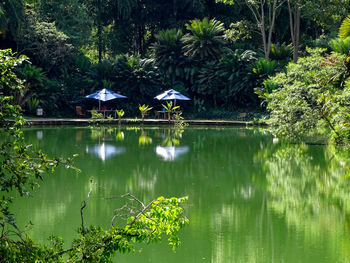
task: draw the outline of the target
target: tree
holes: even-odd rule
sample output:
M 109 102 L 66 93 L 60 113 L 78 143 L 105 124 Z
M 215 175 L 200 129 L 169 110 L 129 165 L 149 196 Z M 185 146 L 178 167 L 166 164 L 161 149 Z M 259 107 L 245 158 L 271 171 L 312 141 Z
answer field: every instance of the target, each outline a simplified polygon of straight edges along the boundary
M 309 20 L 314 21 L 324 29 L 329 29 L 330 28 L 334 30 L 336 28 L 331 28 L 332 26 L 337 24 L 338 20 L 346 10 L 346 8 L 340 8 L 340 6 L 344 6 L 344 7 L 348 5 L 348 0 L 332 0 L 328 1 L 316 0 L 318 1 L 310 0 L 287 0 L 288 8 L 290 29 L 291 35 L 291 39 L 293 47 L 293 61 L 296 63 L 298 59 L 300 37 L 301 33 L 300 31 L 301 19 L 302 18 Z
M 272 35 L 275 25 L 277 13 L 281 6 L 284 4 L 285 0 L 245 0 L 246 5 L 250 10 L 260 31 L 262 39 L 263 45 L 263 50 L 265 55 L 265 59 L 269 59 L 271 49 L 272 39 Z M 265 12 L 267 8 L 267 15 Z
M 336 143 L 349 143 L 349 131 L 348 126 L 350 109 L 347 102 L 349 95 L 349 84 L 348 80 L 349 72 L 349 65 L 347 61 L 344 65 L 345 56 L 335 53 L 326 57 L 322 52 L 325 50 L 316 49 L 316 50 L 307 49 L 311 56 L 300 58 L 298 64 L 290 63 L 286 69 L 286 73 L 278 73 L 275 77 L 271 78 L 272 83 L 269 83 L 269 87 L 275 87 L 270 93 L 266 88 L 265 94 L 268 105 L 267 108 L 270 112 L 270 119 L 268 120 L 273 132 L 277 136 L 284 136 L 296 139 L 316 131 L 322 127 L 326 127 L 328 132 L 327 136 L 331 135 Z
M 225 50 L 226 42 L 224 38 L 224 30 L 225 32 L 224 24 L 214 19 L 210 20 L 207 17 L 202 20 L 195 19 L 190 21 L 190 23 L 186 24 L 186 29 L 191 32 L 183 36 L 182 40 L 184 44 L 185 55 L 203 60 L 204 59 L 209 59 L 218 61 Z
M 144 122 L 144 118 L 148 112 L 149 111 L 153 108 L 151 107 L 148 106 L 148 105 L 142 104 L 144 105 L 139 105 L 139 109 L 141 114 L 142 119 L 142 123 Z
M 300 27 L 301 9 L 299 1 L 295 1 L 295 3 L 293 7 L 291 3 L 292 2 L 291 0 L 287 0 L 289 15 L 290 28 L 292 45 L 293 47 L 293 59 L 294 63 L 296 63 L 298 59 L 299 48 L 300 32 Z
M 22 0 L 5 0 L 0 3 L 0 37 L 6 40 L 7 39 L 8 41 L 9 37 L 9 36 L 14 37 L 16 34 L 19 26 L 24 16 L 24 5 Z M 1 49 L 1 44 L 0 47 Z
M 160 86 L 162 86 L 160 75 L 160 73 L 155 65 L 153 59 L 142 59 L 139 57 L 125 55 L 119 55 L 116 59 L 113 64 L 112 74 L 110 79 L 115 83 L 114 88 L 115 89 L 129 98 L 129 102 L 125 111 L 136 113 L 139 105 L 144 103 L 146 101 L 151 101 L 156 96 Z
M 98 58 L 98 62 L 101 62 L 103 58 L 103 54 L 105 50 L 106 44 L 104 40 L 104 26 L 109 24 L 111 21 L 111 17 L 110 12 L 111 10 L 110 1 L 94 0 L 88 0 L 90 1 L 86 1 L 86 4 L 91 16 L 92 16 L 95 25 L 97 29 L 96 31 L 97 43 Z
M 57 67 L 61 66 L 69 61 L 71 56 L 73 53 L 73 46 L 68 43 L 68 36 L 57 29 L 54 22 L 51 23 L 39 21 L 37 13 L 32 9 L 28 8 L 26 11 L 26 16 L 20 32 L 16 37 L 16 40 L 19 46 L 20 50 L 19 52 L 33 57 L 35 64 L 40 66 L 48 71 L 53 70 L 57 70 Z
M 168 114 L 168 122 L 170 122 L 171 118 L 171 113 L 175 111 L 175 110 L 180 108 L 180 106 L 173 106 L 172 102 L 167 102 L 166 105 L 162 104 L 162 105 L 167 112 Z
M 180 78 L 184 77 L 184 69 L 186 61 L 183 55 L 183 44 L 181 40 L 183 35 L 181 30 L 174 29 L 170 29 L 165 31 L 160 31 L 156 36 L 157 42 L 154 43 L 152 47 L 155 61 L 155 63 L 163 73 L 167 81 L 173 86 L 176 78 Z
M 266 59 L 270 59 L 269 58 L 272 42 L 273 33 L 275 25 L 277 13 L 286 0 L 244 0 L 245 5 L 248 7 L 252 14 L 258 29 L 262 38 L 263 50 Z M 230 5 L 235 4 L 235 1 L 231 0 L 217 0 L 217 2 L 223 2 Z
M 229 52 L 222 57 L 218 63 L 214 61 L 210 61 L 204 64 L 199 71 L 198 79 L 195 91 L 197 96 L 204 99 L 207 104 L 211 104 L 214 108 L 218 105 L 224 106 L 232 109 L 232 105 L 245 105 L 254 101 L 253 94 L 254 87 L 256 87 L 256 75 L 252 74 L 253 66 L 257 59 L 256 53 L 250 50 L 243 51 L 241 50 L 236 50 L 233 52 Z
M 34 8 L 36 9 L 41 20 L 51 23 L 54 22 L 58 30 L 66 34 L 69 38 L 69 42 L 77 49 L 87 45 L 90 43 L 90 39 L 93 22 L 92 16 L 89 15 L 89 11 L 85 2 L 78 0 L 47 1 L 35 0 Z

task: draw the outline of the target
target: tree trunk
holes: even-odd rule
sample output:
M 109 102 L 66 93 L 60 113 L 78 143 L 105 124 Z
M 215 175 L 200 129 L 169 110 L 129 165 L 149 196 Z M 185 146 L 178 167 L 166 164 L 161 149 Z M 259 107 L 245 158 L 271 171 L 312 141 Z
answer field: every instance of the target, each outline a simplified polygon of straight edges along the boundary
M 270 52 L 272 43 L 272 38 L 274 27 L 276 20 L 276 12 L 286 0 L 273 0 L 272 5 L 269 1 L 263 0 L 257 0 L 253 3 L 249 0 L 245 0 L 246 4 L 251 11 L 259 29 L 261 34 L 263 46 L 263 50 L 265 55 L 265 59 L 269 59 Z M 266 15 L 265 13 L 266 5 L 267 3 L 268 17 L 266 22 Z
M 297 7 L 295 17 L 296 18 L 295 21 L 295 42 L 293 48 L 293 61 L 296 63 L 298 59 L 299 48 L 300 32 L 300 22 L 301 12 L 299 7 Z
M 287 0 L 288 5 L 289 17 L 290 27 L 291 37 L 293 49 L 293 62 L 297 64 L 298 58 L 299 47 L 300 35 L 300 24 L 301 12 L 300 7 L 296 5 L 294 9 L 291 7 L 290 0 Z
M 261 15 L 260 28 L 262 36 L 263 42 L 263 46 L 265 57 L 265 59 L 268 59 L 269 57 L 269 55 L 267 51 L 266 35 L 265 26 L 265 18 L 264 5 L 262 1 L 260 1 Z
M 277 0 L 274 0 L 273 3 L 272 8 L 270 4 L 269 7 L 270 16 L 269 17 L 270 21 L 270 25 L 268 39 L 267 48 L 265 56 L 268 60 L 270 54 L 272 41 L 272 35 L 275 23 L 276 18 L 277 6 Z
M 102 57 L 102 51 L 103 47 L 102 42 L 102 27 L 100 19 L 98 22 L 98 29 L 97 33 L 98 41 L 98 59 L 99 63 L 101 63 Z
M 135 56 L 138 55 L 138 49 L 139 51 L 138 44 L 138 27 L 135 23 L 134 34 L 134 54 Z

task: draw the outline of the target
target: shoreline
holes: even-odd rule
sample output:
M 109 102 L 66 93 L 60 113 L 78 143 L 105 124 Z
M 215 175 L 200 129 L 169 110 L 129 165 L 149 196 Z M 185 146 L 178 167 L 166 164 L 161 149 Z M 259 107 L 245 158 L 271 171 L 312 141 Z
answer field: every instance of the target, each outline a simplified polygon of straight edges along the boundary
M 111 119 L 113 120 L 106 119 L 94 120 L 92 123 L 91 119 L 67 118 L 38 118 L 33 119 L 29 118 L 24 120 L 29 124 L 25 126 L 50 125 L 90 125 L 94 123 L 97 124 L 118 124 L 118 119 Z M 217 120 L 182 120 L 190 125 L 195 125 L 218 126 L 252 126 L 265 125 L 263 124 L 257 124 L 252 122 L 246 121 Z M 171 120 L 169 123 L 167 119 L 144 119 L 143 124 L 148 125 L 173 125 L 175 121 Z M 121 124 L 142 124 L 142 119 L 132 119 L 128 118 L 121 120 Z

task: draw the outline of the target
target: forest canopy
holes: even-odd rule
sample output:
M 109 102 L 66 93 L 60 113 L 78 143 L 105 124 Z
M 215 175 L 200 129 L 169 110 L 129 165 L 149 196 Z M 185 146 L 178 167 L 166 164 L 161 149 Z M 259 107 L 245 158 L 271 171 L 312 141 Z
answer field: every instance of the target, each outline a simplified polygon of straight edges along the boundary
M 239 111 L 247 112 L 266 111 L 266 106 L 276 100 L 268 100 L 266 94 L 284 85 L 273 76 L 293 69 L 290 63 L 298 63 L 299 59 L 312 55 L 311 49 L 323 48 L 322 57 L 326 57 L 333 53 L 348 55 L 350 41 L 347 37 L 347 23 L 346 16 L 350 13 L 348 0 L 315 1 L 303 0 L 175 0 L 166 2 L 158 0 L 117 0 L 113 1 L 91 0 L 60 0 L 43 1 L 6 0 L 0 3 L 0 48 L 12 49 L 18 55 L 26 55 L 31 60 L 15 70 L 19 77 L 25 80 L 23 92 L 16 97 L 16 103 L 22 107 L 27 115 L 33 114 L 33 108 L 40 103 L 46 116 L 71 116 L 75 114 L 74 108 L 84 96 L 102 88 L 107 88 L 128 97 L 127 102 L 121 102 L 118 107 L 123 108 L 126 116 L 135 116 L 138 112 L 138 105 L 160 106 L 153 98 L 162 91 L 172 88 L 191 98 L 191 103 L 182 104 L 191 118 L 232 118 L 232 112 Z M 270 105 L 266 112 L 274 112 Z

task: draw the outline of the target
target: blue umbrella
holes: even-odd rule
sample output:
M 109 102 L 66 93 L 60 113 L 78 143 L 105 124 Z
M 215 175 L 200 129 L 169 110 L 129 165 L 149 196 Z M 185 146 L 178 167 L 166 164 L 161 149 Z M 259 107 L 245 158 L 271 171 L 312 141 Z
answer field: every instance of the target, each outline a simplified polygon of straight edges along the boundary
M 176 104 L 176 100 L 189 100 L 191 99 L 183 95 L 179 92 L 175 90 L 171 89 L 162 93 L 155 97 L 156 99 L 161 100 L 174 100 L 174 107 Z
M 100 105 L 101 101 L 107 101 L 115 99 L 118 99 L 127 98 L 127 97 L 116 93 L 110 90 L 106 89 L 103 89 L 91 94 L 84 97 L 87 98 L 95 99 L 99 100 L 99 108 L 100 110 Z

